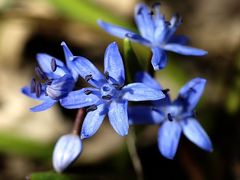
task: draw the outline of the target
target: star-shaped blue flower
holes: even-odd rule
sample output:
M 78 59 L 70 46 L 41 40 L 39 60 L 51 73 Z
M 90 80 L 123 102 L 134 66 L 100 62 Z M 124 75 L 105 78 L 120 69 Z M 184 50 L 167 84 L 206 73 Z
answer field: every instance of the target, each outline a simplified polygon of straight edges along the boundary
M 88 138 L 95 134 L 101 125 L 106 115 L 108 115 L 111 124 L 114 129 L 119 135 L 123 136 L 127 134 L 129 126 L 127 110 L 128 105 L 128 101 L 137 101 L 156 100 L 164 98 L 165 96 L 162 92 L 149 87 L 142 83 L 134 83 L 124 86 L 125 76 L 125 72 L 123 62 L 116 43 L 112 42 L 107 48 L 105 52 L 104 61 L 104 76 L 88 59 L 81 57 L 76 57 L 78 63 L 77 66 L 78 74 L 94 87 L 84 88 L 80 90 L 70 92 L 67 97 L 60 100 L 61 105 L 66 108 L 73 109 L 78 108 L 87 107 L 87 114 L 82 125 L 81 138 Z
M 38 100 L 43 101 L 43 103 L 32 108 L 30 110 L 34 112 L 42 111 L 47 109 L 51 107 L 56 103 L 62 98 L 67 96 L 70 91 L 72 91 L 78 78 L 78 74 L 75 69 L 75 62 L 74 57 L 69 49 L 65 43 L 66 42 L 62 42 L 62 46 L 63 48 L 67 66 L 65 66 L 63 62 L 47 54 L 41 53 L 37 54 L 36 58 L 39 66 L 35 68 L 36 73 L 40 79 L 39 83 L 34 79 L 32 79 L 30 86 L 26 86 L 22 88 L 22 93 L 31 98 Z
M 166 21 L 164 16 L 160 12 L 160 7 L 159 9 L 160 4 L 154 4 L 151 11 L 145 4 L 141 3 L 136 6 L 135 11 L 135 21 L 137 25 L 140 35 L 133 32 L 127 29 L 114 25 L 107 23 L 103 21 L 99 20 L 98 23 L 104 30 L 111 34 L 120 38 L 128 38 L 134 41 L 151 48 L 152 53 L 152 57 L 151 62 L 154 70 L 158 70 L 164 68 L 167 63 L 167 56 L 165 51 L 170 51 L 184 55 L 202 56 L 208 53 L 203 50 L 187 46 L 186 45 L 187 41 L 185 36 L 173 36 L 178 27 L 182 22 L 182 18 L 178 15 L 173 16 L 170 21 L 171 22 Z
M 138 106 L 130 108 L 129 109 L 130 124 L 157 124 L 161 125 L 158 132 L 158 146 L 161 153 L 165 158 L 173 159 L 175 155 L 179 142 L 180 137 L 182 132 L 188 139 L 201 148 L 207 151 L 212 151 L 212 145 L 210 140 L 208 136 L 202 127 L 199 123 L 195 118 L 194 110 L 203 92 L 205 86 L 206 80 L 201 78 L 194 78 L 183 86 L 180 90 L 177 98 L 175 101 L 171 102 L 169 97 L 165 91 L 166 98 L 162 100 L 154 101 L 152 102 L 152 106 Z M 162 89 L 160 85 L 146 73 L 139 73 L 137 76 L 139 81 L 146 83 L 150 87 L 157 89 L 161 92 Z

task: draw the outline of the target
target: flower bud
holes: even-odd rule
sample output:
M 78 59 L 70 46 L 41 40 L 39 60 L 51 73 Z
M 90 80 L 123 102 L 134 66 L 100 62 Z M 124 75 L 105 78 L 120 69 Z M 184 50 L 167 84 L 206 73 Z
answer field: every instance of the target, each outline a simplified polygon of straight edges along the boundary
M 78 135 L 70 134 L 66 134 L 68 135 L 63 135 L 57 142 L 54 149 L 53 156 L 53 166 L 55 170 L 55 171 L 60 172 L 64 171 L 65 169 L 75 161 L 80 154 L 82 150 L 82 142 L 79 136 Z

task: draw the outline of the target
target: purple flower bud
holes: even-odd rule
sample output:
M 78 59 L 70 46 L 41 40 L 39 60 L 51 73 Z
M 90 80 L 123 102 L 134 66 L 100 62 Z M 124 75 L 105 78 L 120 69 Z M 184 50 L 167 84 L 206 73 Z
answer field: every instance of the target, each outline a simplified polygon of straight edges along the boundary
M 56 172 L 62 172 L 72 164 L 77 158 L 80 154 L 82 150 L 82 142 L 79 136 L 78 135 L 70 134 L 66 134 L 68 135 L 63 135 L 57 142 L 54 149 L 53 156 L 53 166 Z

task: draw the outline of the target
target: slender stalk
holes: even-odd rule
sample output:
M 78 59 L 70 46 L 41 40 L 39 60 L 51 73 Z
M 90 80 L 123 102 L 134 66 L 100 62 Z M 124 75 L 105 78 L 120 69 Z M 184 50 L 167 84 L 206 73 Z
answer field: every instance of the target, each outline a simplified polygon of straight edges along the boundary
M 140 159 L 137 152 L 136 145 L 136 141 L 135 132 L 133 127 L 132 126 L 129 130 L 129 133 L 127 137 L 127 146 L 132 163 L 137 176 L 137 178 L 138 180 L 142 180 L 144 179 L 142 166 L 141 163 Z
M 78 110 L 74 123 L 72 131 L 72 134 L 79 135 L 80 133 L 83 121 L 83 118 L 84 120 L 86 114 L 86 110 L 83 108 L 82 108 Z

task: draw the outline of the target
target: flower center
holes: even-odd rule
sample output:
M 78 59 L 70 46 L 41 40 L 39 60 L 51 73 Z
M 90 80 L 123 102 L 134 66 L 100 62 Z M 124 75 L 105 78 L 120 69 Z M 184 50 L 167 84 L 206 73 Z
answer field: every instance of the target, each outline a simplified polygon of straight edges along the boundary
M 177 121 L 182 119 L 183 113 L 182 115 L 183 109 L 183 107 L 182 106 L 174 105 L 168 105 L 170 106 L 166 106 L 162 108 L 162 112 L 163 112 L 165 116 L 165 120 L 166 119 L 170 121 L 177 120 Z
M 108 83 L 105 83 L 101 88 L 100 90 L 102 99 L 106 100 L 110 100 L 115 97 L 117 96 L 118 92 L 118 90 L 112 85 Z

